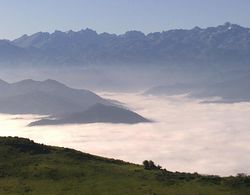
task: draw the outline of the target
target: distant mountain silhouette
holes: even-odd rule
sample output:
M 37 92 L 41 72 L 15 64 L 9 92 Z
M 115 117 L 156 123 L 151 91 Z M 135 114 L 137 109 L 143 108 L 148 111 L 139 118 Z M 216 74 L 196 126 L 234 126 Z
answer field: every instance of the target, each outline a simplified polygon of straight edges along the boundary
M 169 85 L 152 87 L 143 94 L 150 95 L 174 95 L 187 94 L 191 98 L 208 98 L 217 97 L 221 98 L 220 100 L 210 101 L 203 101 L 203 103 L 223 103 L 246 102 L 250 102 L 250 75 L 238 78 L 229 79 L 222 81 L 211 81 L 204 83 L 184 83 Z
M 150 33 L 146 35 L 139 31 L 129 31 L 122 35 L 104 33 L 98 34 L 93 30 L 87 29 L 76 32 L 72 31 L 65 32 L 57 31 L 53 33 L 46 33 L 40 32 L 29 36 L 25 35 L 13 41 L 0 41 L 0 64 L 4 65 L 32 65 L 30 66 L 47 65 L 76 65 L 80 66 L 89 65 L 107 65 L 111 64 L 115 65 L 124 64 L 129 65 L 154 64 L 186 66 L 197 66 L 204 70 L 207 65 L 221 67 L 239 66 L 248 67 L 250 59 L 250 29 L 234 24 L 227 23 L 216 27 L 202 28 L 196 27 L 189 30 L 179 29 L 160 32 Z
M 131 111 L 121 108 L 113 106 L 108 106 L 101 104 L 96 104 L 87 110 L 83 112 L 66 115 L 56 119 L 44 119 L 33 122 L 28 125 L 31 126 L 35 126 L 52 125 L 73 124 L 95 123 L 119 123 L 132 124 L 144 122 L 149 122 L 151 121 Z
M 194 90 L 190 95 L 190 96 L 195 98 L 214 97 L 219 97 L 223 98 L 221 100 L 211 101 L 205 101 L 205 103 L 213 102 L 216 103 L 224 103 L 245 102 L 250 102 L 250 75 L 248 75 L 248 76 L 240 78 L 236 78 L 225 81 L 215 83 L 205 86 L 205 87 L 198 90 Z
M 187 94 L 193 90 L 194 86 L 189 84 L 179 83 L 174 84 L 168 85 L 156 86 L 149 89 L 145 92 L 143 93 L 146 95 L 167 95 L 171 96 L 172 95 L 176 95 Z
M 114 105 L 109 101 L 104 99 L 90 91 L 87 90 L 73 89 L 66 86 L 65 85 L 53 80 L 40 81 L 28 80 L 24 80 L 16 83 L 10 84 L 0 80 L 0 113 L 17 114 L 29 114 L 52 115 L 58 115 L 68 113 L 78 112 L 83 111 L 96 104 L 97 103 L 101 103 L 105 105 Z

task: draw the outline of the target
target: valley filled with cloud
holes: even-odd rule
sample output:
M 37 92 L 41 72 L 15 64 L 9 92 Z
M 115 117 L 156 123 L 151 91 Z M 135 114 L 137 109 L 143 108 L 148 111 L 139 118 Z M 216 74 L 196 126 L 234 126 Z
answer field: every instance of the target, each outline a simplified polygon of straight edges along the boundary
M 47 144 L 73 148 L 85 152 L 107 157 L 114 158 L 136 163 L 141 163 L 146 159 L 151 159 L 168 170 L 173 171 L 198 172 L 205 174 L 234 175 L 241 172 L 250 174 L 249 157 L 250 148 L 249 145 L 250 137 L 249 132 L 250 103 L 218 104 L 205 104 L 201 103 L 197 100 L 191 100 L 184 97 L 186 96 L 174 96 L 170 97 L 164 96 L 148 96 L 131 93 L 123 93 L 99 92 L 98 94 L 105 98 L 117 100 L 123 103 L 133 110 L 145 117 L 154 121 L 153 123 L 127 124 L 104 124 L 100 123 L 77 125 L 45 126 L 41 127 L 26 127 L 31 122 L 36 120 L 40 116 L 24 115 L 0 115 L 0 136 L 17 136 L 30 138 L 37 142 Z

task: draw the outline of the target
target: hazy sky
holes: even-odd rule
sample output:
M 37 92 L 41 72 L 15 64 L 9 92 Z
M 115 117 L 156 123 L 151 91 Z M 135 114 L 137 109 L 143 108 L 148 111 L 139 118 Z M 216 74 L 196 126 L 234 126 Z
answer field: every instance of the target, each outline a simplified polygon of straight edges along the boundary
M 202 26 L 200 27 L 213 26 L 224 23 L 227 21 L 250 27 L 250 0 L 0 0 L 0 21 L 1 27 L 0 38 L 8 38 L 12 39 L 25 34 L 29 34 L 40 31 L 44 31 L 53 32 L 55 29 L 65 31 L 70 29 L 79 30 L 88 27 L 100 32 L 111 32 L 121 34 L 128 30 L 140 30 L 146 33 L 154 31 L 158 31 L 167 30 L 173 28 L 191 28 L 195 26 Z

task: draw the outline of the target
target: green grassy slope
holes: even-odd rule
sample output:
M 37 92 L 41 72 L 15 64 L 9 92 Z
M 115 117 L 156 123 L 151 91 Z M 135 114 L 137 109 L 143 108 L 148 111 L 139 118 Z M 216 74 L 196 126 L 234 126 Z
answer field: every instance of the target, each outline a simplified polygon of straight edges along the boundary
M 103 158 L 79 152 L 71 149 L 48 146 L 37 144 L 27 139 L 8 137 L 0 137 L 0 194 L 43 194 L 73 194 L 96 195 L 128 195 L 126 194 L 135 195 L 139 194 L 146 195 L 163 195 L 167 194 L 174 195 L 183 195 L 187 194 L 196 195 L 214 195 L 219 194 L 223 195 L 240 194 L 245 195 L 250 194 L 250 178 L 245 176 L 223 178 L 212 176 L 202 176 L 198 174 L 174 173 L 163 170 L 145 170 L 143 166 L 127 163 L 122 161 Z

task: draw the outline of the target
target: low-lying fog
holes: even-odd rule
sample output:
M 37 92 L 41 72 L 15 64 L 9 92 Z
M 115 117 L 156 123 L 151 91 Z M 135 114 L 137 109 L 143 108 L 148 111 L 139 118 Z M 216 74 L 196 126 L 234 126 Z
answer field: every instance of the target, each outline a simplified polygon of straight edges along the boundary
M 120 124 L 99 124 L 77 125 L 38 127 L 26 127 L 27 124 L 32 121 L 34 116 L 20 116 L 0 115 L 0 136 L 17 136 L 26 137 L 35 140 L 36 142 L 73 148 L 89 153 L 132 162 L 139 163 L 146 159 L 151 159 L 165 168 L 172 171 L 198 172 L 206 174 L 233 175 L 240 172 L 250 173 L 250 135 L 249 131 L 250 123 L 250 103 L 224 104 L 200 104 L 196 101 L 188 100 L 183 97 L 156 97 L 146 96 L 124 93 L 99 93 L 104 97 L 121 101 L 125 103 L 133 110 L 145 117 L 155 120 L 155 123 L 149 124 L 126 125 Z

